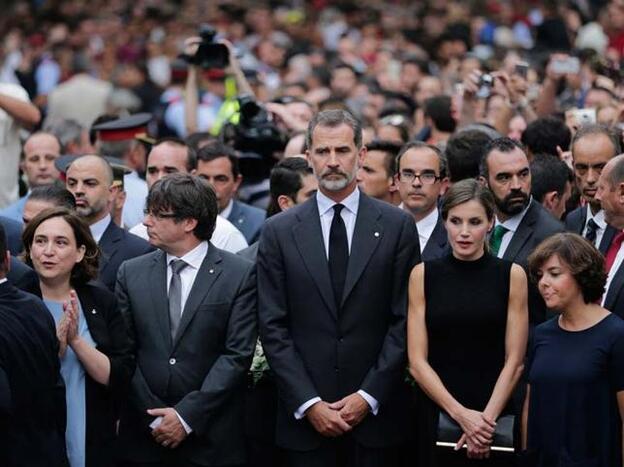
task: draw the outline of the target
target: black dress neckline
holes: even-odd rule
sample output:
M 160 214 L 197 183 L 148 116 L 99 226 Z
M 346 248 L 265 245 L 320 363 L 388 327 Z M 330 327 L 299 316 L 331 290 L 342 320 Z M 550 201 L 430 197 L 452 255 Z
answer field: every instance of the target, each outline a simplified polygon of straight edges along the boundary
M 449 255 L 449 260 L 453 266 L 465 269 L 470 270 L 480 269 L 490 262 L 492 256 L 485 252 L 482 256 L 477 259 L 473 260 L 463 260 L 456 257 L 451 253 Z

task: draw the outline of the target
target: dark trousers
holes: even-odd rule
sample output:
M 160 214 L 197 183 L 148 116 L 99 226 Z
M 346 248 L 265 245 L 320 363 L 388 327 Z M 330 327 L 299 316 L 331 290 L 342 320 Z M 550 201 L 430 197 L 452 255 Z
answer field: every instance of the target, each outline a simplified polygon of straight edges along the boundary
M 179 461 L 166 462 L 157 462 L 153 463 L 147 462 L 146 463 L 140 462 L 119 462 L 116 467 L 202 467 L 201 465 L 189 461 L 183 462 Z M 245 464 L 237 464 L 239 465 L 219 466 L 222 467 L 245 467 Z
M 338 438 L 325 440 L 319 448 L 309 451 L 287 451 L 288 467 L 399 467 L 400 450 L 396 447 L 382 448 L 372 448 L 363 446 L 356 441 L 350 434 Z

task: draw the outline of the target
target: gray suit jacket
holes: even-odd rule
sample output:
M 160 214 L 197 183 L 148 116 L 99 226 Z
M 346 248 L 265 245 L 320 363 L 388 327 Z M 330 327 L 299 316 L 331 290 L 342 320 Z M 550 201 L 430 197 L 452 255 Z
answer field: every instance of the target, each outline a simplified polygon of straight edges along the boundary
M 250 205 L 234 200 L 232 209 L 228 219 L 244 236 L 249 245 L 255 242 L 259 238 L 260 232 L 266 217 L 266 211 Z
M 166 253 L 158 251 L 124 262 L 119 271 L 116 290 L 121 310 L 127 319 L 136 355 L 137 368 L 132 382 L 128 405 L 122 413 L 119 434 L 122 458 L 138 462 L 163 461 L 163 456 L 181 463 L 190 461 L 202 465 L 240 464 L 244 462 L 243 409 L 245 376 L 250 365 L 256 339 L 256 291 L 255 266 L 246 260 L 210 245 L 207 254 L 199 270 L 184 309 L 177 334 L 172 342 L 168 315 L 166 273 Z M 148 425 L 153 419 L 145 410 L 158 407 L 173 407 L 193 431 L 174 452 L 167 452 L 152 439 Z

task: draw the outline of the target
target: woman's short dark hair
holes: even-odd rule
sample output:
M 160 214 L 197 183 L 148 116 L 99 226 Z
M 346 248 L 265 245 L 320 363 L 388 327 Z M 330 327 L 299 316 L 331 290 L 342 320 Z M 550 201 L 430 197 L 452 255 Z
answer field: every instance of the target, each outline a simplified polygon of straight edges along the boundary
M 566 264 L 581 290 L 585 303 L 591 303 L 600 299 L 604 292 L 607 276 L 605 269 L 603 257 L 594 245 L 578 234 L 568 233 L 558 233 L 541 242 L 528 258 L 529 272 L 531 280 L 536 283 L 540 280 L 538 271 L 552 256 L 557 255 L 562 262 Z
M 444 196 L 441 209 L 442 218 L 446 221 L 450 210 L 455 207 L 473 200 L 477 201 L 485 210 L 487 219 L 491 221 L 494 217 L 495 207 L 495 203 L 494 198 L 491 192 L 475 179 L 464 179 L 452 185 Z
M 175 215 L 174 221 L 179 222 L 184 219 L 194 219 L 198 222 L 193 232 L 199 240 L 210 240 L 216 224 L 216 217 L 218 213 L 216 194 L 210 185 L 200 177 L 188 174 L 174 173 L 155 182 L 148 194 L 146 202 L 146 207 L 149 212 L 156 215 L 170 213 Z
M 72 230 L 78 247 L 82 246 L 86 247 L 83 259 L 73 267 L 70 278 L 70 282 L 72 286 L 81 286 L 92 280 L 97 278 L 98 274 L 100 251 L 97 244 L 94 239 L 88 226 L 79 216 L 72 211 L 64 207 L 54 207 L 42 211 L 29 222 L 22 235 L 22 239 L 24 247 L 24 259 L 27 264 L 32 267 L 33 265 L 30 254 L 32 244 L 36 230 L 42 223 L 50 219 L 60 217 L 68 223 Z

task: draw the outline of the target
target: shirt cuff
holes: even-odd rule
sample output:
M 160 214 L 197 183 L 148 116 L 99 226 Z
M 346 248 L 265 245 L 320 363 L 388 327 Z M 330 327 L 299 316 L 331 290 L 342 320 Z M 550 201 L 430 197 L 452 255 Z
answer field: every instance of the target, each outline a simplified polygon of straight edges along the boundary
M 376 416 L 378 412 L 379 408 L 379 404 L 377 400 L 373 397 L 363 390 L 358 390 L 357 393 L 369 404 L 371 411 L 372 414 Z
M 192 429 L 185 421 L 176 410 L 175 412 L 180 422 L 183 426 L 185 430 L 187 435 L 189 434 L 193 431 Z
M 294 413 L 294 415 L 295 419 L 299 420 L 305 417 L 305 414 L 306 410 L 316 403 L 321 401 L 321 397 L 315 397 L 302 404 Z

